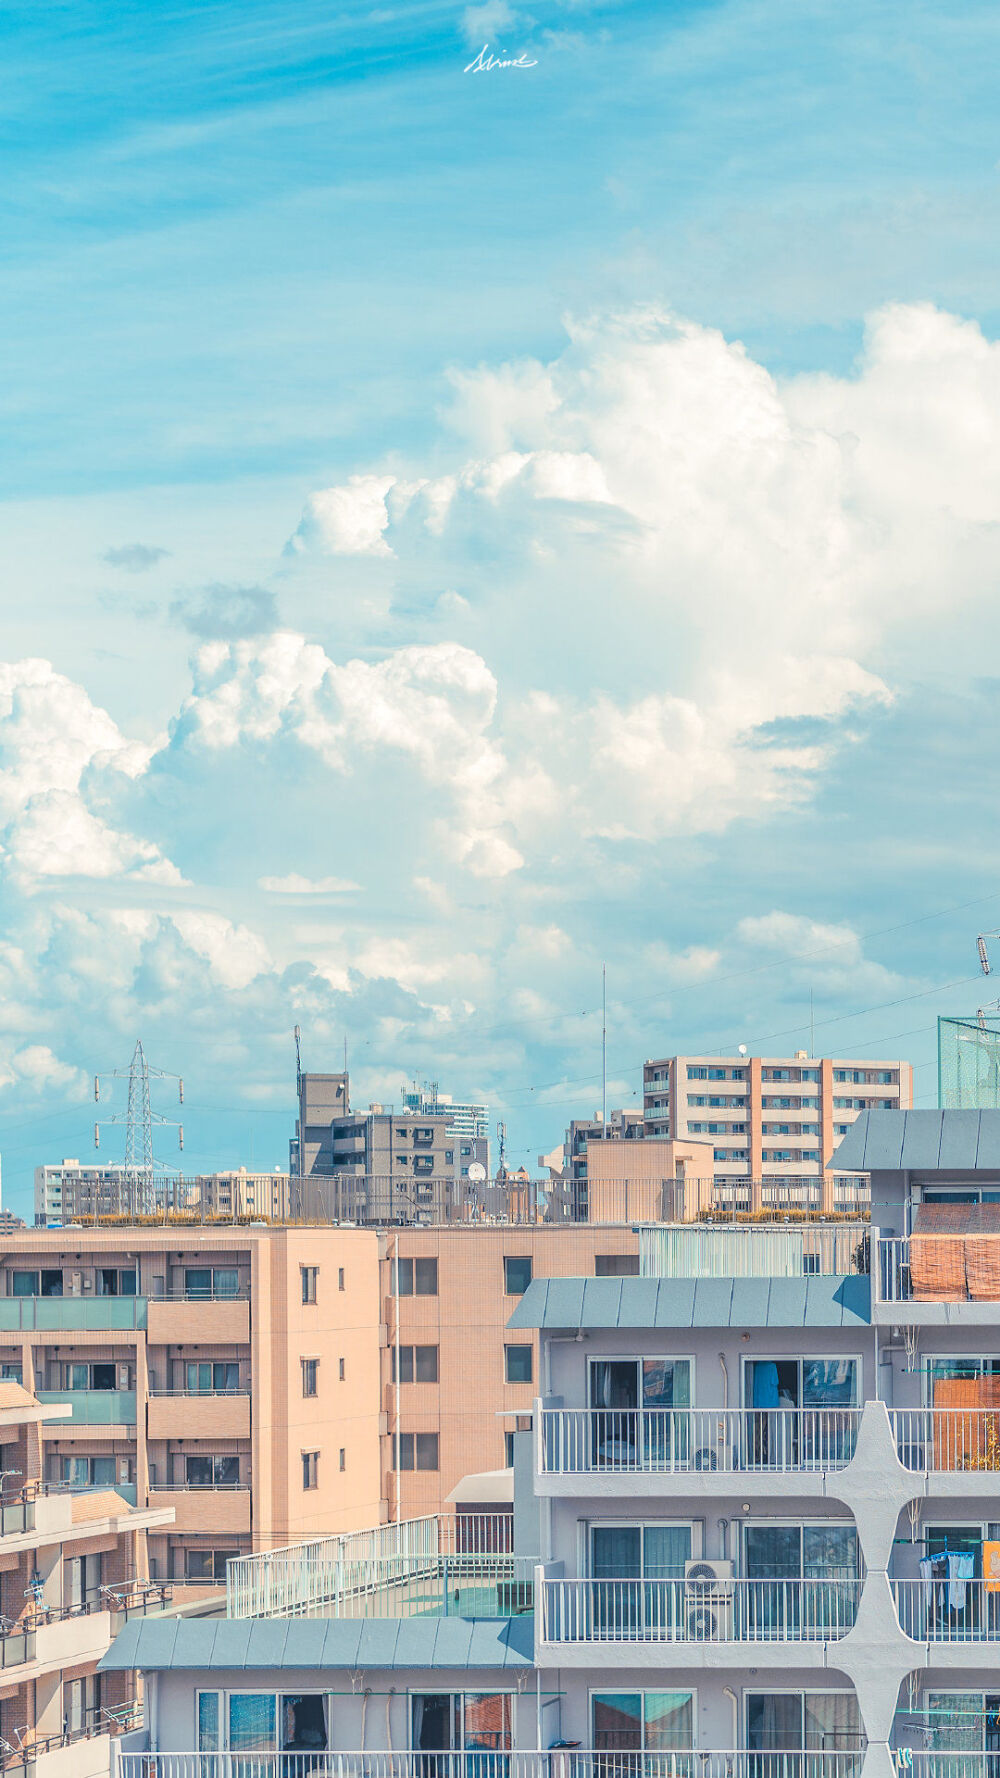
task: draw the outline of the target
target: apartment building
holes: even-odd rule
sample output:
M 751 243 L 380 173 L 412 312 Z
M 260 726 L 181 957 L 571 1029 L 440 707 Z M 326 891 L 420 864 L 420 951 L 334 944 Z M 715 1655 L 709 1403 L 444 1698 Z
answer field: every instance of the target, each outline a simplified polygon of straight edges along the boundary
M 844 1165 L 830 1171 L 826 1165 L 857 1118 L 867 1110 L 903 1110 L 912 1105 L 912 1068 L 908 1062 L 815 1058 L 802 1051 L 788 1058 L 676 1056 L 646 1061 L 643 1072 L 644 1125 L 648 1136 L 712 1141 L 717 1183 L 732 1186 L 736 1206 L 760 1211 L 770 1204 L 811 1203 L 828 1211 L 857 1207 L 857 1177 Z
M 377 1237 L 369 1231 L 322 1228 L 202 1228 L 181 1222 L 171 1226 L 29 1230 L 5 1236 L 0 1264 L 0 1376 L 18 1381 L 45 1404 L 68 1404 L 69 1415 L 42 1427 L 42 1473 L 46 1484 L 117 1488 L 134 1506 L 168 1509 L 172 1524 L 149 1535 L 150 1572 L 157 1580 L 218 1585 L 229 1556 L 329 1530 L 379 1522 L 382 1492 L 379 1433 L 380 1289 Z
M 242 1168 L 195 1176 L 167 1175 L 155 1179 L 150 1196 L 152 1212 L 185 1211 L 198 1218 L 288 1220 L 292 1212 L 289 1176 L 279 1170 L 261 1175 Z M 35 1227 L 59 1227 L 75 1222 L 130 1217 L 134 1209 L 134 1187 L 127 1182 L 124 1168 L 119 1165 L 102 1166 L 82 1165 L 77 1158 L 65 1158 L 58 1164 L 46 1164 L 35 1168 L 34 1183 Z
M 529 1434 L 516 1435 L 513 1538 L 501 1547 L 493 1520 L 428 1519 L 241 1563 L 230 1596 L 234 1616 L 296 1622 L 178 1623 L 167 1640 L 142 1623 L 125 1627 L 105 1662 L 110 1673 L 140 1667 L 154 1700 L 150 1729 L 129 1743 L 121 1778 L 151 1778 L 169 1762 L 170 1778 L 212 1778 L 234 1750 L 297 1758 L 357 1778 L 396 1778 L 415 1770 L 461 1778 L 859 1778 L 988 1778 L 995 1760 L 1000 1674 L 997 1491 L 1000 1445 L 1000 1113 L 864 1112 L 836 1163 L 870 1174 L 881 1226 L 866 1240 L 863 1225 L 654 1229 L 640 1232 L 640 1276 L 533 1279 L 509 1317 L 506 1340 L 540 1338 L 540 1369 Z
M 349 1075 L 304 1073 L 299 1076 L 298 1111 L 295 1134 L 290 1143 L 290 1174 L 318 1187 L 332 1176 L 356 1177 L 380 1182 L 389 1220 L 395 1220 L 392 1205 L 417 1206 L 432 1194 L 432 1181 L 468 1179 L 470 1165 L 477 1161 L 488 1169 L 489 1150 L 486 1138 L 459 1131 L 451 1109 L 413 1109 L 373 1104 L 365 1111 L 351 1111 Z M 307 1193 L 303 1201 L 307 1206 L 312 1200 Z
M 470 1473 L 494 1476 L 489 1504 L 510 1503 L 511 1478 L 494 1474 L 511 1468 L 517 1419 L 530 1413 L 538 1377 L 538 1342 L 531 1332 L 509 1337 L 504 1330 L 513 1308 L 535 1279 L 583 1273 L 612 1277 L 638 1268 L 638 1235 L 630 1225 L 610 1222 L 606 1225 L 560 1226 L 478 1224 L 385 1230 L 380 1238 L 383 1321 L 386 1331 L 381 1378 L 384 1421 L 382 1486 L 389 1519 L 407 1519 L 446 1511 L 453 1491 Z
M 425 1082 L 422 1086 L 415 1082 L 401 1091 L 401 1107 L 414 1114 L 444 1114 L 449 1120 L 453 1133 L 487 1143 L 486 1167 L 489 1172 L 488 1146 L 489 1140 L 489 1107 L 483 1102 L 457 1102 L 452 1095 L 440 1092 L 437 1082 Z
M 31 1772 L 34 1778 L 106 1778 L 111 1756 L 111 1738 L 133 1728 L 138 1715 L 134 1674 L 124 1671 L 102 1677 L 96 1669 L 118 1629 L 128 1620 L 166 1607 L 170 1591 L 148 1583 L 146 1535 L 164 1529 L 173 1518 L 171 1509 L 137 1509 L 112 1488 L 83 1491 L 50 1487 L 42 1481 L 44 1427 L 71 1413 L 69 1405 L 43 1403 L 13 1380 L 0 1382 L 0 1751 L 4 1771 Z

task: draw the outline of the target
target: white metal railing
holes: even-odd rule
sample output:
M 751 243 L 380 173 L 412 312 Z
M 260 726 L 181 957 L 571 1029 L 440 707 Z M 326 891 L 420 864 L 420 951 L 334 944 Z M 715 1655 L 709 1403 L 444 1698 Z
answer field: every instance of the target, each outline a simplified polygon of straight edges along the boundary
M 912 1301 L 912 1291 L 909 1243 L 908 1239 L 880 1237 L 877 1242 L 877 1263 L 874 1268 L 877 1300 L 887 1303 Z
M 482 1559 L 484 1585 L 488 1565 L 493 1562 L 498 1581 L 520 1578 L 503 1566 L 512 1560 L 512 1517 L 508 1514 L 457 1514 L 426 1517 L 318 1539 L 232 1559 L 227 1565 L 227 1614 L 231 1617 L 301 1615 L 320 1610 L 336 1609 L 338 1600 L 375 1599 L 392 1574 L 394 1587 L 402 1585 L 408 1575 L 415 1581 L 432 1575 L 442 1582 L 441 1563 L 447 1559 Z
M 639 1229 L 639 1275 L 651 1277 L 722 1278 L 737 1276 L 758 1278 L 844 1275 L 868 1271 L 869 1242 L 867 1225 L 859 1222 L 836 1225 L 810 1224 L 787 1226 L 776 1224 L 647 1226 Z
M 1000 1641 L 1000 1592 L 989 1590 L 988 1583 L 982 1579 L 963 1580 L 908 1578 L 892 1580 L 891 1585 L 900 1625 L 905 1634 L 917 1641 L 956 1643 L 992 1642 Z
M 744 1579 L 695 1582 L 676 1579 L 546 1580 L 541 1583 L 542 1641 L 546 1643 L 637 1640 L 697 1644 L 831 1640 L 845 1635 L 855 1622 L 862 1581 L 855 1577 L 814 1579 Z
M 863 1751 L 731 1751 L 641 1750 L 623 1746 L 599 1750 L 567 1749 L 441 1752 L 324 1751 L 304 1753 L 119 1753 L 119 1778 L 860 1778 Z M 982 1778 L 971 1770 L 966 1778 Z
M 1000 1409 L 959 1408 L 890 1409 L 899 1460 L 906 1469 L 921 1472 L 1000 1472 Z
M 671 1473 L 768 1471 L 786 1473 L 842 1469 L 854 1455 L 861 1410 L 856 1408 L 760 1409 L 676 1409 L 543 1409 L 540 1414 L 540 1460 L 542 1473 L 635 1472 Z
M 912 1772 L 914 1778 L 997 1778 L 1000 1773 L 1000 1756 L 980 1750 L 924 1749 L 907 1749 L 902 1757 L 896 1756 L 896 1770 L 905 1778 L 906 1772 Z
M 455 1616 L 467 1618 L 491 1618 L 516 1616 L 533 1609 L 535 1559 L 504 1554 L 482 1555 L 453 1553 L 421 1556 L 398 1556 L 382 1563 L 363 1562 L 338 1564 L 332 1576 L 325 1565 L 300 1574 L 304 1597 L 297 1604 L 286 1606 L 284 1616 L 319 1614 L 337 1618 L 395 1618 L 415 1616 Z

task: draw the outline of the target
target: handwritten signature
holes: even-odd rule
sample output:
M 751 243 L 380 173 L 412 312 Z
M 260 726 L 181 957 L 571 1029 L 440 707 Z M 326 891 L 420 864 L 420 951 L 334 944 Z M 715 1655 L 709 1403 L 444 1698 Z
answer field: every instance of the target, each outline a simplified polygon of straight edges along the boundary
M 537 60 L 530 59 L 523 50 L 516 59 L 493 55 L 487 42 L 472 62 L 464 69 L 464 73 L 491 71 L 498 68 L 530 68 L 537 65 Z

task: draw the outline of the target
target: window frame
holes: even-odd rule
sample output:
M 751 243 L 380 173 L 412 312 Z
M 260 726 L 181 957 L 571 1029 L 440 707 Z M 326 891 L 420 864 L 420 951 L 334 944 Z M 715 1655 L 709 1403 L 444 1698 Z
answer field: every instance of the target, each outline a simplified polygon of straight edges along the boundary
M 519 1341 L 517 1342 L 504 1342 L 504 1386 L 523 1388 L 534 1385 L 534 1347 L 532 1342 Z M 526 1353 L 528 1358 L 528 1375 L 524 1377 L 511 1377 L 510 1372 L 510 1360 L 513 1353 Z
M 588 1733 L 592 1748 L 595 1742 L 594 1717 L 594 1701 L 598 1698 L 620 1696 L 640 1696 L 642 1703 L 641 1727 L 642 1741 L 640 1749 L 605 1749 L 609 1763 L 619 1753 L 624 1761 L 637 1752 L 665 1755 L 698 1752 L 698 1729 L 699 1725 L 698 1692 L 697 1687 L 653 1687 L 641 1683 L 636 1686 L 615 1685 L 605 1686 L 588 1686 L 587 1695 L 588 1710 L 587 1717 Z M 684 1749 L 649 1749 L 646 1738 L 647 1726 L 645 1703 L 647 1695 L 658 1695 L 671 1690 L 683 1692 L 690 1700 L 691 1722 L 691 1746 Z

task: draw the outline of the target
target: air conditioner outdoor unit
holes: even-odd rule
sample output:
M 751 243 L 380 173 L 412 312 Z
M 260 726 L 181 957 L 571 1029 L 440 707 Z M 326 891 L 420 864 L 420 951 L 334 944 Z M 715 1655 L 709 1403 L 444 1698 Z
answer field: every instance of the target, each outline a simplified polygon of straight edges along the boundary
M 686 1634 L 689 1640 L 718 1642 L 732 1640 L 734 1591 L 732 1561 L 699 1559 L 685 1562 L 684 1617 Z

